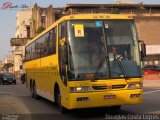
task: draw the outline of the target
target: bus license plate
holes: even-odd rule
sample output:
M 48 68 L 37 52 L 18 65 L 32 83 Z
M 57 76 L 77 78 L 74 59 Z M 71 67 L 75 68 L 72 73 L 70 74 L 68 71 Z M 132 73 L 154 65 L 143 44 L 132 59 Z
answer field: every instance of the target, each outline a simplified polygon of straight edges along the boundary
M 116 95 L 104 95 L 104 99 L 116 99 Z

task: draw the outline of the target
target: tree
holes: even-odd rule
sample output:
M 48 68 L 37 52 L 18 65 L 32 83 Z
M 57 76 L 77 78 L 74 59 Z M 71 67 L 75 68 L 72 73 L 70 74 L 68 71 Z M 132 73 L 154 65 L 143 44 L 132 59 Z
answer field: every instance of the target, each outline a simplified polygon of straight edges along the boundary
M 39 28 L 38 26 L 37 33 L 38 34 L 39 34 L 45 30 L 46 29 L 42 26 L 40 26 Z

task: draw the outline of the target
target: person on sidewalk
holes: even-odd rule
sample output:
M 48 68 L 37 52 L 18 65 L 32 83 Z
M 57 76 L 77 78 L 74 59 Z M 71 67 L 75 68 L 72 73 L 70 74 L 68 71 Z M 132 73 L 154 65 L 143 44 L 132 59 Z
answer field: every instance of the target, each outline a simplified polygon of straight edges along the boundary
M 24 84 L 25 82 L 25 72 L 21 77 L 21 83 Z

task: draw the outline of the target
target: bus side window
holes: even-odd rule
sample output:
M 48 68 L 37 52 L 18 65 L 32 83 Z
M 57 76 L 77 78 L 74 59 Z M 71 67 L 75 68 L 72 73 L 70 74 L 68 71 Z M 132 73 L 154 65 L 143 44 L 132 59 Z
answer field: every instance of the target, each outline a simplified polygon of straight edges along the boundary
M 25 61 L 29 61 L 30 59 L 30 46 L 27 46 L 25 50 Z
M 58 30 L 59 28 L 58 32 L 59 30 L 58 34 L 58 38 L 59 40 L 63 39 L 66 35 L 66 29 L 65 31 L 66 27 L 66 22 L 62 22 L 64 23 L 59 24 Z
M 49 48 L 49 55 L 51 53 L 55 54 L 56 52 L 56 27 L 52 29 L 49 33 L 49 39 L 50 37 L 49 46 L 48 45 Z

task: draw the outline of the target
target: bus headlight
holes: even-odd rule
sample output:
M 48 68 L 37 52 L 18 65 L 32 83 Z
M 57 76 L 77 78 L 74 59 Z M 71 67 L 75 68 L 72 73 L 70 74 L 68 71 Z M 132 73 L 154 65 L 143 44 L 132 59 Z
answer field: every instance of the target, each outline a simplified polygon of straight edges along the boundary
M 70 87 L 70 92 L 86 92 L 91 91 L 91 87 L 89 86 L 80 86 L 78 87 Z
M 138 89 L 143 87 L 143 83 L 141 82 L 139 83 L 130 83 L 128 86 L 129 89 Z

